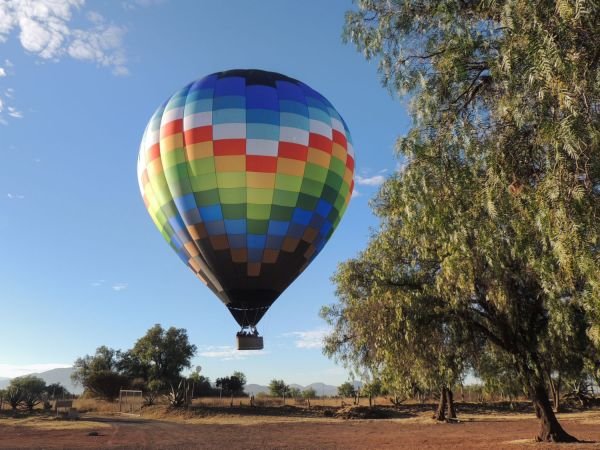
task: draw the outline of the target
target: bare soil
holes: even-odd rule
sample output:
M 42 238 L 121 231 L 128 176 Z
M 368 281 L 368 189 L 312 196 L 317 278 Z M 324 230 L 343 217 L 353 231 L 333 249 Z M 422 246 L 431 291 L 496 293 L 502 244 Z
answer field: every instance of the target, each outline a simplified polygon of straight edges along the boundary
M 163 407 L 146 408 L 142 417 L 87 413 L 78 421 L 57 420 L 41 413 L 32 417 L 12 417 L 8 414 L 0 415 L 0 448 L 58 448 L 189 449 L 196 448 L 219 449 L 395 449 L 399 448 L 416 449 L 447 448 L 476 449 L 600 449 L 600 409 L 562 414 L 558 417 L 568 432 L 587 442 L 576 444 L 535 444 L 533 440 L 539 425 L 532 413 L 526 410 L 507 411 L 502 408 L 477 408 L 466 405 L 461 409 L 460 423 L 438 424 L 431 419 L 432 405 L 411 405 L 397 410 L 389 407 L 301 408 L 293 407 L 253 408 L 195 408 L 191 411 L 169 410 Z

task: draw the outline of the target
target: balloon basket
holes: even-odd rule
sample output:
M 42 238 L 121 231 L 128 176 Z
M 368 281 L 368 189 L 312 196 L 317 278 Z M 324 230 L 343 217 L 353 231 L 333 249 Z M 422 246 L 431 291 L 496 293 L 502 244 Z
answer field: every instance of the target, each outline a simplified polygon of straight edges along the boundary
M 237 337 L 237 350 L 263 350 L 263 337 L 256 335 L 243 335 L 239 334 L 235 337 Z

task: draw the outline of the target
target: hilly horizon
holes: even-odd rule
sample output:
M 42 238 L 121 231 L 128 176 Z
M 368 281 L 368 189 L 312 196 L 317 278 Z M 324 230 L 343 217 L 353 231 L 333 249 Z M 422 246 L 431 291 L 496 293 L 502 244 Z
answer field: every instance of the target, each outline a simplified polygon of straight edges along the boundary
M 67 368 L 57 368 L 42 372 L 26 374 L 36 376 L 44 380 L 46 384 L 59 383 L 63 386 L 70 392 L 76 395 L 83 394 L 83 388 L 74 384 L 71 379 L 71 375 L 74 370 L 72 366 Z M 302 385 L 290 382 L 289 386 L 302 391 L 312 387 L 316 392 L 318 396 L 336 396 L 338 386 L 331 385 L 321 382 L 314 382 L 307 385 Z M 247 383 L 244 389 L 247 394 L 252 395 L 256 395 L 269 392 L 269 386 L 255 383 Z M 0 377 L 0 389 L 4 389 L 9 385 L 11 378 L 4 377 Z M 362 383 L 354 381 L 355 387 L 359 387 Z

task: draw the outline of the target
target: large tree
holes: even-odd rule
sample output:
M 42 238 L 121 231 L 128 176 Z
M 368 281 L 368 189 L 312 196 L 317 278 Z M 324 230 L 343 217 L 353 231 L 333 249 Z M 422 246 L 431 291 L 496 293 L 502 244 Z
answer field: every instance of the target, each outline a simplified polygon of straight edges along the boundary
M 447 312 L 449 308 L 435 290 L 433 283 L 440 263 L 422 258 L 414 265 L 413 246 L 397 233 L 398 227 L 386 227 L 384 231 L 373 237 L 367 248 L 360 256 L 341 265 L 334 279 L 340 304 L 322 308 L 321 314 L 332 327 L 333 331 L 325 340 L 325 354 L 334 357 L 350 368 L 366 368 L 378 374 L 388 389 L 393 392 L 408 395 L 418 386 L 423 390 L 439 392 L 439 406 L 434 418 L 440 421 L 457 417 L 453 402 L 453 387 L 463 376 L 468 355 L 476 351 L 475 344 L 481 340 L 472 341 L 462 328 L 460 321 Z
M 385 280 L 394 281 L 395 272 L 381 269 L 387 276 L 378 283 L 379 293 L 373 298 L 391 297 L 406 305 L 415 295 L 430 296 L 444 321 L 459 324 L 459 330 L 505 353 L 526 393 L 530 396 L 542 425 L 536 439 L 544 441 L 572 441 L 553 414 L 546 385 L 549 354 L 575 351 L 564 320 L 573 308 L 580 310 L 587 338 L 597 346 L 600 339 L 600 271 L 598 267 L 600 235 L 600 86 L 600 10 L 598 3 L 569 0 L 493 0 L 471 1 L 441 0 L 358 0 L 358 10 L 347 14 L 346 36 L 368 58 L 378 58 L 384 83 L 391 89 L 411 96 L 412 128 L 397 146 L 405 167 L 384 185 L 374 206 L 383 223 L 379 235 L 393 234 L 398 247 L 386 250 L 394 262 L 404 258 L 399 274 L 418 278 L 417 286 L 386 286 Z M 339 318 L 352 322 L 345 314 L 345 297 L 341 297 Z M 420 326 L 418 331 L 432 337 L 437 327 Z M 563 330 L 563 339 L 554 340 L 555 330 Z M 351 288 L 338 283 L 341 293 Z
M 74 364 L 74 370 L 71 376 L 72 381 L 77 384 L 81 384 L 89 394 L 111 401 L 118 397 L 120 389 L 128 388 L 131 380 L 126 376 L 120 373 L 119 367 L 120 359 L 120 352 L 105 346 L 97 347 L 95 355 L 86 355 L 76 360 Z
M 180 379 L 180 374 L 183 369 L 191 367 L 191 358 L 195 355 L 197 347 L 189 342 L 186 330 L 172 327 L 166 330 L 157 324 L 147 331 L 145 335 L 138 340 L 132 349 L 122 355 L 120 367 L 123 372 L 133 377 L 140 377 L 147 381 L 157 380 L 165 388 L 178 383 Z

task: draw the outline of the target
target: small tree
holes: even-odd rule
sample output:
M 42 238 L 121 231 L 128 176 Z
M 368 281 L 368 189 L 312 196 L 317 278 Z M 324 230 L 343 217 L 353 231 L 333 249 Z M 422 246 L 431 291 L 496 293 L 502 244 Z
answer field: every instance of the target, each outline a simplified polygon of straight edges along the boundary
M 311 387 L 309 387 L 302 391 L 302 397 L 305 399 L 313 399 L 317 397 L 317 393 L 315 389 Z
M 298 388 L 294 387 L 290 387 L 289 390 L 289 397 L 294 398 L 298 398 L 302 395 L 302 391 Z
M 373 397 L 378 397 L 376 396 L 382 395 L 383 391 L 382 385 L 379 380 L 372 380 L 372 381 L 364 384 L 361 388 L 361 394 L 369 398 L 369 406 L 372 406 L 372 401 Z
M 269 384 L 269 389 L 270 395 L 276 397 L 280 397 L 289 396 L 290 388 L 282 379 L 276 380 L 278 379 L 273 379 Z
M 244 374 L 240 372 L 234 372 L 234 374 L 228 377 L 224 377 L 216 379 L 216 386 L 222 389 L 222 392 L 227 395 L 238 396 L 244 395 L 244 387 L 246 382 L 246 378 Z
M 6 400 L 10 405 L 13 411 L 15 411 L 21 402 L 23 398 L 23 393 L 21 389 L 17 386 L 9 385 L 5 392 L 5 396 Z
M 348 381 L 341 384 L 338 388 L 338 396 L 343 397 L 353 397 L 356 395 L 356 391 L 353 383 L 352 383 Z
M 62 384 L 58 383 L 53 383 L 46 386 L 46 392 L 49 400 L 53 400 L 67 397 L 72 395 Z
M 33 411 L 34 407 L 42 401 L 42 397 L 46 389 L 46 384 L 44 380 L 38 377 L 31 375 L 18 377 L 11 380 L 10 387 L 18 389 L 21 392 L 20 401 L 30 412 Z

